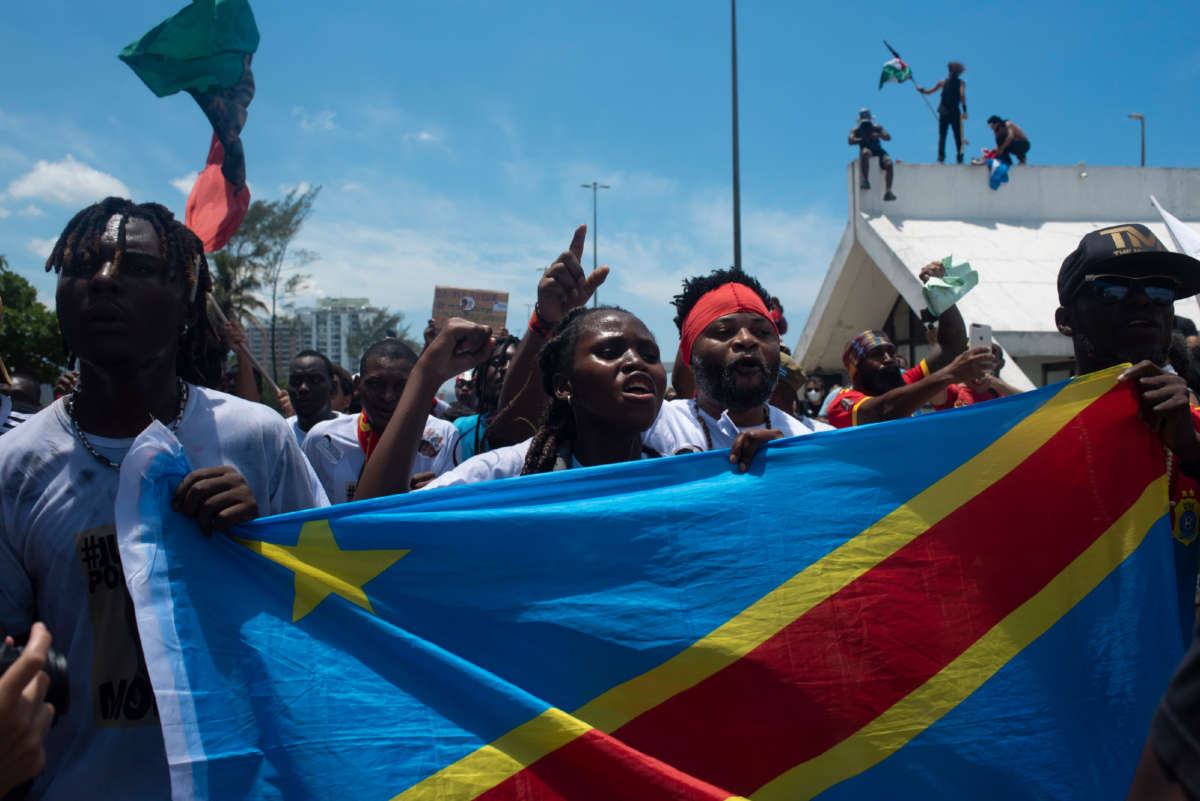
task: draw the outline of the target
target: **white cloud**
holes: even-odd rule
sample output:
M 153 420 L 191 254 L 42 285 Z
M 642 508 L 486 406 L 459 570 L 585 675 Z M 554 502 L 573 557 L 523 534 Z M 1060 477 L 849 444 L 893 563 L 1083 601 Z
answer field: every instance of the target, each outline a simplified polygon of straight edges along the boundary
M 37 161 L 29 173 L 12 181 L 8 188 L 8 196 L 16 198 L 32 198 L 63 205 L 82 205 L 100 200 L 107 196 L 129 197 L 132 193 L 124 183 L 115 177 L 75 160 L 69 153 L 64 160 L 57 162 Z
M 47 239 L 37 238 L 32 238 L 27 243 L 28 250 L 40 258 L 44 260 L 48 258 L 58 239 L 52 238 Z
M 18 215 L 29 217 L 39 217 L 44 216 L 45 212 L 34 204 L 29 204 L 18 211 Z
M 8 218 L 12 213 L 8 210 L 0 207 L 0 219 Z
M 493 289 L 510 292 L 508 326 L 519 332 L 536 294 L 537 268 L 544 267 L 566 246 L 571 232 L 537 213 L 453 200 L 427 188 L 406 185 L 392 192 L 401 226 L 356 223 L 352 204 L 321 208 L 302 233 L 296 245 L 319 253 L 319 259 L 303 269 L 313 275 L 312 295 L 361 295 L 402 313 L 415 330 L 429 314 L 435 284 Z M 632 198 L 634 185 L 645 198 L 632 209 L 623 200 L 621 222 L 606 223 L 601 205 L 600 263 L 612 266 L 612 273 L 599 291 L 601 302 L 621 305 L 644 319 L 667 352 L 678 340 L 669 299 L 680 290 L 682 278 L 732 264 L 730 206 L 726 189 L 683 187 L 650 175 L 623 177 L 624 198 Z M 788 344 L 800 332 L 838 241 L 845 220 L 821 212 L 762 206 L 749 197 L 743 205 L 743 257 L 746 269 L 784 302 L 789 322 Z M 590 202 L 576 180 L 565 191 L 578 193 L 590 213 Z M 591 270 L 591 238 L 585 254 L 585 268 Z M 654 210 L 650 217 L 636 210 L 642 206 Z
M 310 114 L 303 106 L 293 106 L 292 115 L 297 118 L 301 129 L 307 131 L 331 131 L 337 127 L 335 121 L 336 113 L 327 109 Z
M 186 175 L 176 179 L 171 180 L 170 184 L 182 194 L 185 196 L 189 196 L 194 185 L 200 174 L 196 171 L 192 171 Z
M 347 182 L 342 187 L 342 192 L 354 192 L 362 190 L 363 188 L 362 184 L 354 182 Z

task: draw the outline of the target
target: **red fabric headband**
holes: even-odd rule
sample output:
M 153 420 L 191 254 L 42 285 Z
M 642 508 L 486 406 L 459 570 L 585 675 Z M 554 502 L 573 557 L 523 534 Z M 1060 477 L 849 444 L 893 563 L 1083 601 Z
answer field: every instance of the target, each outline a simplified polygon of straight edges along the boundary
M 761 298 L 752 290 L 744 285 L 731 282 L 720 286 L 704 294 L 696 303 L 686 317 L 681 328 L 681 346 L 680 351 L 683 357 L 690 364 L 692 347 L 700 334 L 712 321 L 728 314 L 747 312 L 758 314 L 766 318 L 778 336 L 778 330 Z

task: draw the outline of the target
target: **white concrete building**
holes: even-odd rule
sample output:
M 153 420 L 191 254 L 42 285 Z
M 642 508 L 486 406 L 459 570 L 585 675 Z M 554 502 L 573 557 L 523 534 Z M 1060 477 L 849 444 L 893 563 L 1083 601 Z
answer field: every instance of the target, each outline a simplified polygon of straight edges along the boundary
M 1149 197 L 1154 194 L 1166 210 L 1193 227 L 1200 227 L 1200 169 L 1072 166 L 1014 166 L 1009 183 L 990 191 L 985 167 L 897 163 L 894 188 L 898 201 L 882 202 L 883 177 L 872 164 L 872 190 L 860 190 L 856 161 L 848 166 L 849 220 L 795 350 L 796 357 L 807 371 L 843 375 L 842 353 L 850 338 L 868 328 L 885 329 L 912 364 L 926 352 L 925 334 L 916 314 L 925 304 L 917 275 L 923 265 L 951 254 L 955 263 L 966 261 L 979 272 L 980 284 L 958 305 L 966 321 L 991 325 L 996 340 L 1009 356 L 1002 378 L 1023 389 L 1067 378 L 1073 365 L 1071 342 L 1054 327 L 1059 265 L 1088 231 L 1126 222 L 1145 223 L 1170 250 L 1174 246 Z M 1194 299 L 1179 301 L 1176 312 L 1200 321 L 1200 307 Z

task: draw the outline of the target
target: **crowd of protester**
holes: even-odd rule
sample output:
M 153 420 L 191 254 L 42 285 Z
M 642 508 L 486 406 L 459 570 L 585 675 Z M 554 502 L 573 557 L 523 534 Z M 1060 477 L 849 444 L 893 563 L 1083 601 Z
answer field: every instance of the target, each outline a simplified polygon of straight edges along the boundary
M 617 307 L 588 305 L 609 268 L 583 271 L 583 225 L 538 281 L 536 306 L 521 338 L 460 318 L 428 324 L 422 353 L 392 337 L 367 346 L 353 376 L 315 349 L 296 353 L 277 401 L 284 415 L 261 401 L 263 390 L 237 325 L 213 326 L 205 306 L 212 280 L 200 240 L 161 206 L 111 198 L 78 212 L 63 231 L 45 265 L 58 275 L 56 306 L 64 341 L 80 368 L 57 382 L 58 399 L 40 411 L 36 382 L 17 373 L 0 398 L 0 633 L 26 646 L 20 660 L 0 678 L 0 795 L 35 778 L 34 797 L 67 798 L 86 785 L 103 797 L 167 797 L 168 778 L 157 714 L 119 563 L 113 511 L 121 460 L 146 425 L 164 425 L 178 438 L 193 469 L 174 492 L 173 506 L 209 533 L 272 514 L 404 492 L 726 448 L 733 469 L 746 471 L 764 442 L 992 401 L 1018 391 L 998 377 L 1004 355 L 998 346 L 969 348 L 963 317 L 952 307 L 929 326 L 929 351 L 915 365 L 904 365 L 894 343 L 881 331 L 863 331 L 844 347 L 845 376 L 807 375 L 782 345 L 783 307 L 752 275 L 726 268 L 686 278 L 673 299 L 679 342 L 659 343 L 638 316 Z M 1073 342 L 1079 374 L 1130 361 L 1124 377 L 1139 393 L 1142 414 L 1173 457 L 1172 494 L 1198 489 L 1200 437 L 1187 381 L 1195 376 L 1196 327 L 1173 315 L 1173 301 L 1200 292 L 1200 262 L 1166 251 L 1146 228 L 1136 225 L 1142 245 L 1119 250 L 1105 230 L 1089 233 L 1061 264 L 1056 325 Z M 1159 711 L 1140 786 L 1196 779 L 1197 655 Z M 43 667 L 51 639 L 70 667 L 71 702 L 52 730 Z M 1194 600 L 1196 548 L 1179 597 Z M 440 386 L 453 379 L 454 403 L 436 398 Z M 923 282 L 944 268 L 936 261 L 919 271 Z M 676 354 L 670 377 L 662 359 L 664 346 Z

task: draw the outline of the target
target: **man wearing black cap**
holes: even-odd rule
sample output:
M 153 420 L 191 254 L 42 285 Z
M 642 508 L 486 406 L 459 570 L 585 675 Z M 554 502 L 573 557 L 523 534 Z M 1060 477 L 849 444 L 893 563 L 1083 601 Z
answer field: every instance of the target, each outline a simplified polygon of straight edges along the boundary
M 870 188 L 868 177 L 871 156 L 879 157 L 880 167 L 885 172 L 885 193 L 882 200 L 893 201 L 897 197 L 892 193 L 893 163 L 879 141 L 890 141 L 891 136 L 882 126 L 875 123 L 868 108 L 862 108 L 859 113 L 856 127 L 850 132 L 848 144 L 860 146 L 860 188 L 865 190 Z
M 1061 266 L 1058 278 L 1059 305 L 1055 317 L 1058 330 L 1073 339 L 1077 373 L 1091 372 L 1125 362 L 1134 363 L 1120 378 L 1133 383 L 1139 394 L 1141 415 L 1160 436 L 1169 453 L 1172 519 L 1181 617 L 1189 631 L 1194 617 L 1197 541 L 1197 509 L 1187 493 L 1194 493 L 1200 472 L 1200 411 L 1190 408 L 1184 379 L 1164 369 L 1172 333 L 1173 301 L 1200 293 L 1200 261 L 1168 251 L 1144 225 L 1128 224 L 1105 228 L 1086 235 Z M 1200 796 L 1200 671 L 1200 655 L 1189 655 L 1167 693 L 1157 713 L 1130 798 L 1184 798 L 1180 786 L 1186 788 L 1190 798 Z

